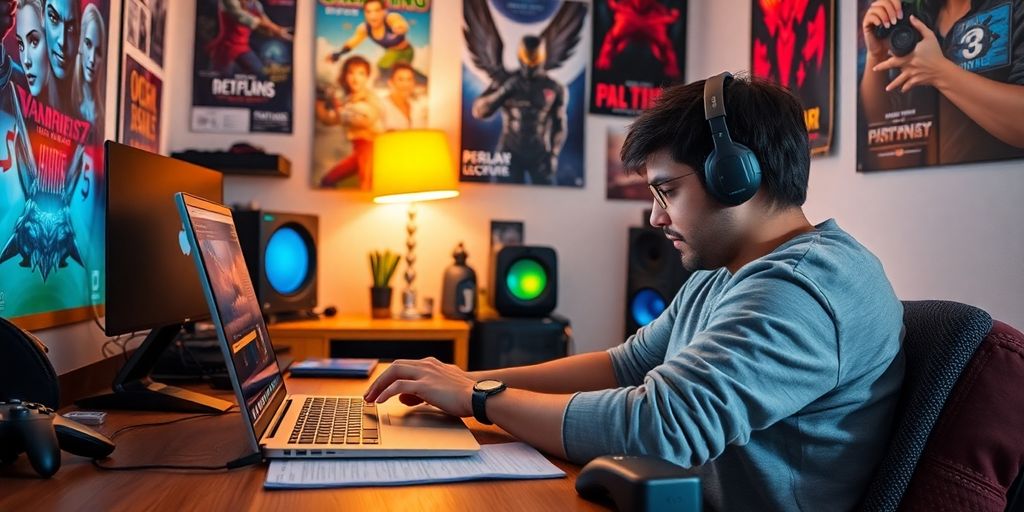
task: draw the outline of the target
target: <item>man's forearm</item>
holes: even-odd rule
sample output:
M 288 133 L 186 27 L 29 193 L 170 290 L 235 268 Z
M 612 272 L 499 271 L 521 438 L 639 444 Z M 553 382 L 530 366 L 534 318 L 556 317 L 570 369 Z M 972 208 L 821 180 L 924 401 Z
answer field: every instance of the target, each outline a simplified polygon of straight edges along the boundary
M 566 455 L 562 439 L 562 423 L 565 410 L 572 396 L 571 394 L 546 394 L 527 391 L 512 387 L 501 393 L 490 397 L 486 401 L 486 410 L 488 419 L 517 438 L 549 454 L 565 459 Z
M 1024 114 L 1024 86 L 999 82 L 965 70 L 950 61 L 946 66 L 948 70 L 935 87 L 968 116 L 984 129 L 995 137 L 1008 144 L 1018 147 L 1024 147 L 1024 125 L 1020 122 Z
M 568 393 L 606 389 L 618 386 L 609 354 L 603 351 L 580 354 L 534 365 L 483 371 L 470 372 L 471 377 L 477 380 L 489 378 L 501 380 L 511 387 L 542 393 Z

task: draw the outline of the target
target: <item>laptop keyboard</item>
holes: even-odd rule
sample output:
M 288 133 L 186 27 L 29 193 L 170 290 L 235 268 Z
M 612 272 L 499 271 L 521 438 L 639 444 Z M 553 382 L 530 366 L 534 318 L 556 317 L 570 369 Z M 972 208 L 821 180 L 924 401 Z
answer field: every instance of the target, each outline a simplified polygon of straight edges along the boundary
M 294 428 L 289 438 L 289 444 L 378 444 L 380 439 L 379 435 L 377 407 L 375 403 L 366 403 L 359 397 L 306 397 Z

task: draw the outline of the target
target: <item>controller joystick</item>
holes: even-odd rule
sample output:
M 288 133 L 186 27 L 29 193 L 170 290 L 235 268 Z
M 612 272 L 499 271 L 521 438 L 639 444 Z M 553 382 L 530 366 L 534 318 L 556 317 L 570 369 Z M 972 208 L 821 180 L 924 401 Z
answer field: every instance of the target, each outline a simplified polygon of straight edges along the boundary
M 7 464 L 15 461 L 22 452 L 26 453 L 32 467 L 42 477 L 49 478 L 61 467 L 61 449 L 73 454 L 93 458 L 104 458 L 114 450 L 115 445 L 109 438 L 85 426 L 56 414 L 54 410 L 40 404 L 13 399 L 5 402 L 0 400 L 0 463 Z

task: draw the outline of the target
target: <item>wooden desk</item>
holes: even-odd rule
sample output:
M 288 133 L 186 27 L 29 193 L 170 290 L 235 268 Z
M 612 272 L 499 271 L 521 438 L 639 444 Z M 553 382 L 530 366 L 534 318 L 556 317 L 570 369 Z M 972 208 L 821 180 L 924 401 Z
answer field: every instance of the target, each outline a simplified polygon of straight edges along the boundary
M 439 318 L 420 320 L 374 319 L 363 316 L 338 316 L 338 317 L 272 324 L 268 326 L 274 345 L 290 347 L 292 356 L 298 361 L 308 357 L 329 357 L 331 340 L 342 340 L 405 341 L 426 340 L 448 341 L 453 344 L 454 364 L 464 369 L 468 369 L 469 353 L 469 323 Z
M 573 487 L 580 467 L 554 458 L 552 462 L 567 473 L 567 478 L 540 480 L 500 480 L 394 487 L 270 491 L 262 489 L 267 469 L 266 463 L 230 471 L 191 472 L 151 471 L 105 471 L 95 468 L 87 459 L 63 453 L 62 469 L 48 481 L 37 477 L 23 454 L 15 464 L 0 468 L 0 511 L 131 511 L 174 510 L 231 511 L 266 510 L 309 511 L 336 510 L 374 512 L 428 510 L 437 511 L 541 511 L 608 510 L 577 497 Z M 117 447 L 107 465 L 147 464 L 220 465 L 249 451 L 239 413 L 216 417 L 206 417 L 166 426 L 129 431 L 116 438 Z M 360 379 L 288 379 L 286 385 L 292 393 L 361 394 L 368 382 Z M 108 435 L 123 426 L 182 418 L 188 414 L 112 411 L 99 430 Z M 480 443 L 510 442 L 514 439 L 500 429 L 465 420 Z M 221 398 L 232 399 L 222 392 Z

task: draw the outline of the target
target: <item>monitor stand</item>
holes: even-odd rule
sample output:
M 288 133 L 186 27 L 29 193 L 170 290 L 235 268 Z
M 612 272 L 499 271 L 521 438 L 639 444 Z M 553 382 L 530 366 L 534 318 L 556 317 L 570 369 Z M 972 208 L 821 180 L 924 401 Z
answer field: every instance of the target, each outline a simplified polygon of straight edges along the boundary
M 225 412 L 235 405 L 234 403 L 199 393 L 153 381 L 149 376 L 163 351 L 173 342 L 182 328 L 182 324 L 173 324 L 153 329 L 116 376 L 112 386 L 112 393 L 88 397 L 75 401 L 79 407 L 94 409 L 120 409 L 186 412 Z

